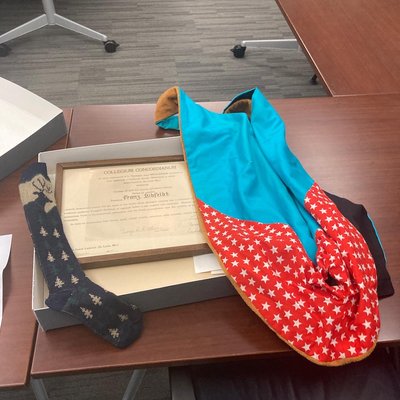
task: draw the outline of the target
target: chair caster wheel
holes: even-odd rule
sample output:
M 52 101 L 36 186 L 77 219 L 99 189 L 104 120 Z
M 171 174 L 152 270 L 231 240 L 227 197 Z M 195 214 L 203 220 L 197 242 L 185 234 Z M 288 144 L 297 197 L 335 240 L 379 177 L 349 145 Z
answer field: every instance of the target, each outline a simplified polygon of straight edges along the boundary
M 235 58 L 243 58 L 245 55 L 246 46 L 239 45 L 235 45 L 231 50 L 232 51 Z
M 5 44 L 0 44 L 0 57 L 5 57 L 10 53 L 11 49 L 10 47 L 9 47 Z
M 105 51 L 109 53 L 114 53 L 119 45 L 118 43 L 113 40 L 106 40 L 108 41 L 104 42 Z
M 312 85 L 316 85 L 318 83 L 317 80 L 318 78 L 316 74 L 315 74 L 311 77 L 310 82 Z

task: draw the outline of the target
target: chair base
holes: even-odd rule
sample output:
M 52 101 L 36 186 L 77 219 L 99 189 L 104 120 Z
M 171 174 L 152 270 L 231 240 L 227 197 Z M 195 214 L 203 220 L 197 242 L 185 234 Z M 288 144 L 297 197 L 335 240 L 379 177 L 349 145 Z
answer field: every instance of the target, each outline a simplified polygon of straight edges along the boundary
M 50 25 L 56 25 L 66 29 L 86 36 L 96 40 L 102 41 L 105 47 L 106 52 L 114 52 L 119 45 L 115 41 L 109 40 L 107 36 L 75 22 L 62 16 L 58 15 L 55 11 L 53 0 L 42 0 L 42 2 L 45 13 L 1 35 L 0 34 L 0 56 L 5 56 L 9 54 L 8 47 L 1 46 L 4 43 L 26 34 Z

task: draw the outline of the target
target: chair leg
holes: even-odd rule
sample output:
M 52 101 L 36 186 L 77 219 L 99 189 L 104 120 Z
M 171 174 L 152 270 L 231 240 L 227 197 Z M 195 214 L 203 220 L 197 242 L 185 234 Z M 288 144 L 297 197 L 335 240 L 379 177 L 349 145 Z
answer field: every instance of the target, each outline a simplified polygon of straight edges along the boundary
M 49 400 L 48 397 L 47 392 L 46 390 L 42 379 L 37 379 L 31 378 L 30 383 L 33 392 L 35 396 L 36 400 Z
M 0 36 L 0 44 L 4 43 L 36 30 L 48 25 L 47 15 L 43 14 L 5 33 Z
M 139 389 L 143 379 L 146 373 L 146 369 L 135 369 L 131 377 L 124 394 L 122 400 L 134 400 L 135 397 Z
M 268 39 L 264 40 L 260 39 L 261 40 L 245 40 L 241 41 L 240 45 L 235 45 L 231 50 L 235 58 L 242 58 L 245 56 L 245 52 L 247 47 L 254 48 L 258 48 L 281 49 L 293 49 L 298 48 L 298 43 L 296 39 Z
M 75 22 L 62 16 L 55 14 L 54 17 L 54 23 L 59 26 L 94 39 L 99 40 L 104 42 L 108 40 L 107 36 Z
M 170 367 L 169 370 L 171 397 L 172 400 L 196 400 L 196 396 L 195 394 L 193 385 L 189 370 L 189 368 L 183 367 Z

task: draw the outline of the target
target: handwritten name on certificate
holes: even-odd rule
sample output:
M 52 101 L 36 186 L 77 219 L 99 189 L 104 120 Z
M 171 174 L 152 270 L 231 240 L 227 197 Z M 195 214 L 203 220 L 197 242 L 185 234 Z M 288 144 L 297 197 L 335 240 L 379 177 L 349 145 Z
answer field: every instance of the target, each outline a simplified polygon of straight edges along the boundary
M 181 246 L 204 244 L 205 240 L 200 230 L 190 184 L 184 161 L 168 161 L 121 165 L 114 165 L 64 169 L 62 180 L 61 214 L 65 231 L 71 246 L 78 258 L 117 253 L 121 253 Z

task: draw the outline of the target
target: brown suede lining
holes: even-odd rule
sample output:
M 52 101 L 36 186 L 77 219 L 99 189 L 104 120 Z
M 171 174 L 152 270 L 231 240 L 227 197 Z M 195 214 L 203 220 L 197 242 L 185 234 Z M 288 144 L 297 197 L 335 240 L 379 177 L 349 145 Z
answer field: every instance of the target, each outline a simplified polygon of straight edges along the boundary
M 225 111 L 225 113 L 238 113 L 242 112 L 246 113 L 249 119 L 250 119 L 251 115 L 251 100 L 249 99 L 242 99 L 235 102 L 228 107 Z
M 156 105 L 155 116 L 155 122 L 158 122 L 178 113 L 178 87 L 171 87 L 162 94 L 159 98 Z
M 156 105 L 155 114 L 155 121 L 156 123 L 178 113 L 179 109 L 178 104 L 178 87 L 171 87 L 164 92 L 159 98 Z M 249 119 L 251 118 L 251 99 L 242 99 L 237 101 L 236 101 L 228 107 L 225 111 L 225 113 L 246 113 Z

